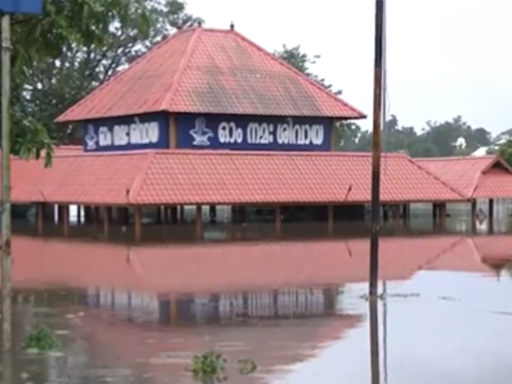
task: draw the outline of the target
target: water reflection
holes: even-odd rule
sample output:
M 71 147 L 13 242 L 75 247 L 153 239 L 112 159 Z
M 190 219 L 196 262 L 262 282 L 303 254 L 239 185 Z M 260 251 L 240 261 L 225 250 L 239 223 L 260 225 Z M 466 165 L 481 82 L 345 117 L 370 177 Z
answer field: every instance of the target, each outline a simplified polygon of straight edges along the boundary
M 371 298 L 368 300 L 369 304 L 369 319 L 370 341 L 371 380 L 371 384 L 381 384 L 380 371 L 380 351 L 379 328 L 378 303 L 378 298 Z
M 512 283 L 507 267 L 512 259 L 512 236 L 443 236 L 435 237 L 382 239 L 380 287 L 384 298 L 376 302 L 366 301 L 368 241 L 363 239 L 334 241 L 166 247 L 147 246 L 133 247 L 14 237 L 15 341 L 20 346 L 28 330 L 35 324 L 42 323 L 57 331 L 65 347 L 60 356 L 30 356 L 18 349 L 12 357 L 12 365 L 2 363 L 2 380 L 11 384 L 42 383 L 192 383 L 190 376 L 184 369 L 194 354 L 216 348 L 234 362 L 241 357 L 253 359 L 261 369 L 256 375 L 246 377 L 232 376 L 231 383 L 337 383 L 341 380 L 357 383 L 428 384 L 438 381 L 450 381 L 454 383 L 500 383 L 507 372 L 512 345 L 506 341 L 512 332 L 512 305 L 509 300 Z M 10 366 L 11 380 L 4 379 Z

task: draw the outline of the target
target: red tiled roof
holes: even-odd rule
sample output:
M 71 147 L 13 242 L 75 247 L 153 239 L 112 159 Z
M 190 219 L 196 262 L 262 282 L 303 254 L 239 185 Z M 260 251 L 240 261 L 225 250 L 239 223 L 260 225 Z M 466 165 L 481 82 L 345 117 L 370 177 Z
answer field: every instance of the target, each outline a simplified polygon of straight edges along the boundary
M 338 153 L 300 153 L 217 151 L 189 151 L 167 150 L 161 151 L 103 154 L 59 154 L 55 156 L 52 168 L 44 169 L 41 162 L 33 161 L 13 160 L 13 182 L 12 199 L 16 202 L 43 202 L 93 204 L 97 203 L 150 205 L 159 204 L 232 204 L 255 203 L 336 203 L 350 202 L 365 203 L 370 201 L 371 159 L 370 154 Z M 401 202 L 462 201 L 465 197 L 405 155 L 401 154 L 385 154 L 383 158 L 381 200 L 385 202 Z
M 414 159 L 447 183 L 451 185 L 463 194 L 471 198 L 512 198 L 512 171 L 499 156 L 493 155 L 479 156 Z
M 173 113 L 197 113 L 284 116 L 327 117 L 348 119 L 365 118 L 364 114 L 284 62 L 235 31 L 193 28 L 175 33 L 134 63 L 130 67 L 101 86 L 57 118 L 56 123 L 71 122 L 165 111 Z

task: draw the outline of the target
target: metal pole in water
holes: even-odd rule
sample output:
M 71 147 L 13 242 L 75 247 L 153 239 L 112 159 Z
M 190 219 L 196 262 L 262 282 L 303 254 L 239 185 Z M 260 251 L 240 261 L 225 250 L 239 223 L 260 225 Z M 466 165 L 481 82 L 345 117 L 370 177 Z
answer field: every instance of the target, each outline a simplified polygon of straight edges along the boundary
M 11 327 L 12 323 L 11 296 L 11 192 L 11 173 L 10 156 L 11 148 L 10 143 L 11 139 L 10 134 L 10 98 L 11 76 L 11 31 L 10 16 L 4 13 L 1 18 L 1 58 L 2 62 L 1 75 L 1 98 L 2 102 L 1 117 L 1 146 L 2 154 L 1 171 L 2 187 L 1 185 L 2 198 L 1 251 L 2 305 L 2 329 L 3 343 L 2 348 L 5 354 L 11 349 L 12 343 Z
M 372 160 L 371 195 L 371 227 L 370 250 L 369 293 L 370 298 L 377 296 L 378 284 L 379 256 L 379 237 L 380 215 L 380 187 L 381 165 L 381 140 L 383 96 L 382 92 L 383 84 L 383 54 L 384 10 L 384 0 L 376 0 L 375 31 L 375 51 L 374 74 L 374 97 L 373 108 L 374 112 L 373 121 Z

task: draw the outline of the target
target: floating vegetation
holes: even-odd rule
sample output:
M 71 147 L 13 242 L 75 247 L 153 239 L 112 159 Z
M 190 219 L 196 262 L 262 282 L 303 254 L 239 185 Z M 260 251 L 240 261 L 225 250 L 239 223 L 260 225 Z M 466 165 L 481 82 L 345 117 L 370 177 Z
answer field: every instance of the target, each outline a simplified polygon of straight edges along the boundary
M 238 361 L 239 365 L 239 369 L 238 370 L 241 375 L 249 375 L 257 371 L 257 366 L 255 362 L 253 360 L 249 359 L 239 359 Z
M 30 332 L 25 339 L 24 346 L 26 350 L 41 352 L 47 352 L 55 350 L 60 348 L 60 344 L 57 339 L 55 333 L 46 327 L 41 325 L 39 325 Z
M 195 380 L 205 383 L 211 384 L 212 383 L 219 383 L 227 380 L 228 359 L 222 354 L 215 351 L 207 351 L 199 355 L 195 355 L 192 359 L 191 367 L 187 369 L 193 374 Z M 238 373 L 241 375 L 248 375 L 253 373 L 257 370 L 257 366 L 255 362 L 249 359 L 238 359 Z

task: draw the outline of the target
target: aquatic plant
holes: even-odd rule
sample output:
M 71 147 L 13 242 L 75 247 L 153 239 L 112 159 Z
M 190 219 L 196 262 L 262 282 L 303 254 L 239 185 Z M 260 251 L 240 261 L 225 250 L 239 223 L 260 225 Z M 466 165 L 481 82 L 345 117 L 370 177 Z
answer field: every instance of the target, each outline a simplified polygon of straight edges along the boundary
M 195 380 L 200 381 L 203 383 L 218 383 L 227 380 L 228 376 L 227 374 L 228 362 L 227 358 L 222 353 L 211 350 L 202 353 L 193 357 L 191 366 L 188 370 L 193 374 Z M 253 373 L 257 370 L 257 366 L 255 362 L 249 359 L 238 359 L 238 373 L 242 375 L 248 375 Z
M 257 369 L 257 365 L 253 360 L 249 359 L 240 359 L 238 360 L 239 366 L 238 372 L 242 375 L 248 375 L 254 373 Z
M 25 349 L 30 350 L 41 352 L 46 352 L 58 349 L 61 346 L 57 339 L 54 332 L 49 329 L 45 326 L 39 325 L 30 332 L 25 339 L 24 344 Z

